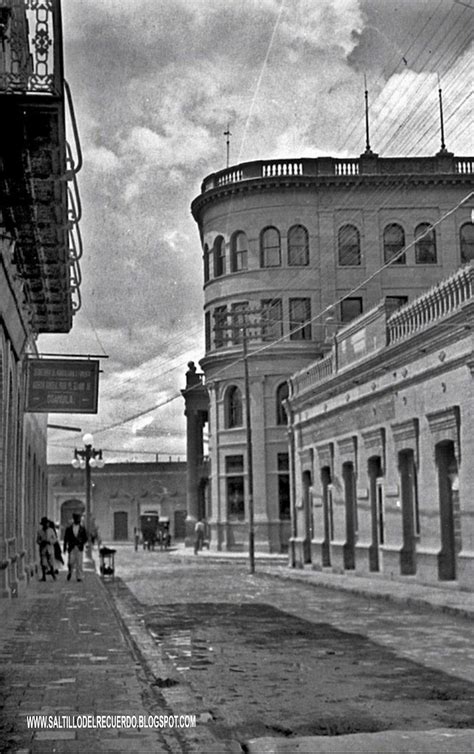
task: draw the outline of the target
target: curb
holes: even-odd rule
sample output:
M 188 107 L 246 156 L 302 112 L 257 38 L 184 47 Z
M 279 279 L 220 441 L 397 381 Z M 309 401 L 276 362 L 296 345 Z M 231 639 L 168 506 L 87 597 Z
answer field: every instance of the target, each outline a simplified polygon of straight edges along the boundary
M 295 581 L 316 588 L 322 588 L 332 590 L 348 592 L 367 599 L 375 599 L 424 610 L 427 611 L 440 612 L 445 614 L 463 618 L 471 621 L 474 620 L 474 609 L 452 605 L 433 602 L 426 598 L 419 596 L 404 595 L 371 590 L 367 588 L 339 582 L 330 583 L 326 581 L 317 581 L 313 579 L 299 576 L 297 571 L 286 573 L 268 570 L 257 572 L 256 575 L 263 575 L 289 581 Z

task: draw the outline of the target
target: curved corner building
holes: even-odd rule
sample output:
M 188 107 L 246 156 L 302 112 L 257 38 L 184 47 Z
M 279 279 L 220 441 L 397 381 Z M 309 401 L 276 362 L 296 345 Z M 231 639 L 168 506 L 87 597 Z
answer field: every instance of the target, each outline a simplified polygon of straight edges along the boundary
M 396 309 L 450 274 L 473 254 L 472 222 L 464 201 L 472 175 L 472 161 L 444 151 L 432 157 L 383 159 L 370 152 L 353 159 L 330 158 L 255 161 L 228 168 L 205 178 L 191 209 L 199 228 L 203 256 L 206 353 L 201 362 L 209 406 L 192 405 L 192 391 L 184 390 L 189 428 L 200 426 L 188 440 L 188 464 L 188 522 L 204 514 L 211 528 L 211 547 L 245 550 L 248 538 L 249 484 L 252 480 L 256 548 L 272 552 L 286 551 L 291 534 L 290 507 L 292 492 L 288 428 L 293 424 L 285 412 L 288 378 L 329 351 L 336 329 L 385 299 Z M 203 495 L 198 466 L 203 452 L 196 449 L 203 422 L 209 420 L 209 489 Z M 245 395 L 249 387 L 251 437 L 247 432 Z M 248 353 L 248 381 L 245 377 L 245 349 Z M 249 480 L 248 448 L 253 461 Z

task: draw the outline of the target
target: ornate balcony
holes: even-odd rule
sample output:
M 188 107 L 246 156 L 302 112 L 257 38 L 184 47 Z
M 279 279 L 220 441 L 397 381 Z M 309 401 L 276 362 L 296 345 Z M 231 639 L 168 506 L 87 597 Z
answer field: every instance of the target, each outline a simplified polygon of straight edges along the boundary
M 76 176 L 81 160 L 73 113 L 72 119 L 76 144 L 76 159 L 66 143 L 65 104 L 72 104 L 69 96 L 65 100 L 60 0 L 0 0 L 0 106 L 2 114 L 0 121 L 0 198 L 3 232 L 15 242 L 14 261 L 24 285 L 25 294 L 33 312 L 32 327 L 37 332 L 68 332 L 72 325 L 72 315 L 80 306 L 79 290 L 80 274 L 78 264 L 82 251 L 78 224 L 81 212 Z

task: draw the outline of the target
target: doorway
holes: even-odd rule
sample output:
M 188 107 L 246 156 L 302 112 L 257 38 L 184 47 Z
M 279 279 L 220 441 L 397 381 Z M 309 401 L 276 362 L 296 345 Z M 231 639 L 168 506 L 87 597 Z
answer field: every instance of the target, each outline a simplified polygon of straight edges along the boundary
M 355 542 L 357 527 L 357 520 L 355 478 L 354 464 L 351 462 L 345 462 L 342 467 L 342 471 L 344 487 L 345 503 L 346 535 L 346 541 L 343 548 L 344 556 L 344 567 L 347 571 L 355 569 Z
M 332 497 L 332 484 L 330 468 L 327 466 L 321 468 L 322 499 L 323 503 L 323 515 L 324 537 L 322 544 L 322 567 L 330 567 L 331 563 L 330 550 L 330 543 L 333 538 L 333 520 Z
M 312 497 L 311 493 L 312 481 L 311 471 L 303 471 L 302 479 L 303 483 L 303 507 L 304 527 L 303 550 L 304 562 L 307 563 L 311 562 L 311 542 L 313 534 L 312 503 Z
M 128 540 L 128 512 L 114 512 L 114 535 L 113 537 L 114 541 L 124 541 Z
M 403 541 L 400 556 L 400 569 L 402 575 L 414 575 L 416 571 L 416 542 L 420 533 L 418 505 L 417 480 L 416 468 L 413 449 L 399 451 L 399 466 L 401 495 L 402 517 Z
M 380 456 L 375 456 L 368 459 L 369 492 L 370 500 L 371 524 L 371 544 L 369 548 L 369 571 L 380 571 L 380 554 L 379 549 L 380 545 L 384 544 L 384 507 L 382 469 L 381 460 Z
M 435 448 L 435 458 L 438 471 L 439 504 L 440 516 L 441 549 L 438 558 L 438 579 L 443 580 L 455 580 L 457 573 L 457 554 L 461 548 L 460 512 L 459 503 L 458 465 L 455 454 L 454 441 L 444 441 L 437 444 Z

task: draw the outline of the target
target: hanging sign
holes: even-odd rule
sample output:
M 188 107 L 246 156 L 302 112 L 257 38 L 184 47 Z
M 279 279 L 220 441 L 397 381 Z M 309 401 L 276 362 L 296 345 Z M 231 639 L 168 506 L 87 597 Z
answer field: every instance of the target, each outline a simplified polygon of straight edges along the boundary
M 97 413 L 99 361 L 95 360 L 53 359 L 27 359 L 27 386 L 26 411 L 37 413 Z

